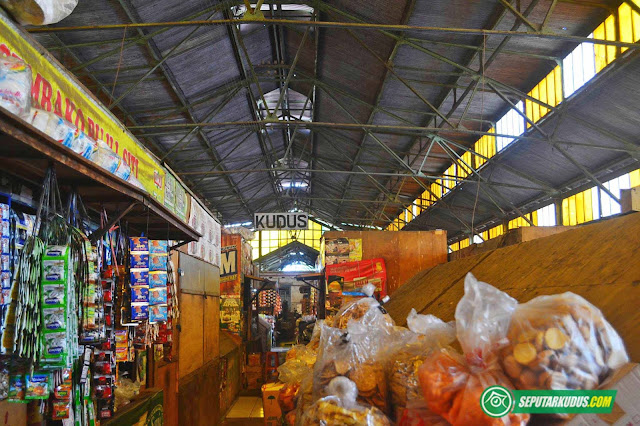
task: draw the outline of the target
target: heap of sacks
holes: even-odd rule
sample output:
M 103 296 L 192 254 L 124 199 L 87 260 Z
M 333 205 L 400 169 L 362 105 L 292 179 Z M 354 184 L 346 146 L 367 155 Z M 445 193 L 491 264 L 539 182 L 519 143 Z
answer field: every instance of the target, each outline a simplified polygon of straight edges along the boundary
M 510 389 L 565 389 L 586 390 L 598 388 L 618 368 L 629 361 L 623 342 L 599 310 L 581 297 L 571 293 L 538 297 L 521 305 L 509 295 L 468 275 L 465 280 L 465 293 L 456 308 L 455 322 L 446 323 L 430 315 L 419 315 L 413 309 L 407 318 L 408 328 L 397 327 L 375 299 L 366 297 L 343 306 L 336 316 L 317 323 L 311 343 L 293 348 L 287 355 L 287 361 L 279 368 L 280 378 L 285 384 L 280 393 L 279 401 L 288 426 L 343 425 L 383 426 L 395 424 L 403 426 L 434 425 L 526 425 L 531 419 L 529 414 L 508 414 L 501 418 L 488 417 L 480 408 L 480 394 L 489 386 L 500 385 Z

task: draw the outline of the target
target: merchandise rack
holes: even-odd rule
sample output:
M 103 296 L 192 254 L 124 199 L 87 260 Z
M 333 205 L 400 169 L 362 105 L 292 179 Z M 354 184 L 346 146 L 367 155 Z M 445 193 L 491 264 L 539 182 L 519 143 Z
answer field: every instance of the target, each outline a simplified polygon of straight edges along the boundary
M 81 196 L 84 204 L 88 209 L 100 212 L 104 207 L 110 220 L 109 227 L 121 220 L 127 221 L 133 229 L 146 234 L 149 238 L 182 241 L 182 242 L 197 241 L 201 236 L 171 211 L 145 191 L 114 175 L 87 159 L 79 155 L 13 114 L 0 107 L 0 170 L 34 184 L 40 186 L 49 165 L 54 164 L 61 191 L 67 192 L 74 190 Z

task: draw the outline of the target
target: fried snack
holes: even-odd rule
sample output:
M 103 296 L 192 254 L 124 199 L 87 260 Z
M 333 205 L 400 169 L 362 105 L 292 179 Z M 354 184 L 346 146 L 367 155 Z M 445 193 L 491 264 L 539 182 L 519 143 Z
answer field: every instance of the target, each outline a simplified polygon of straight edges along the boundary
M 317 401 L 304 416 L 302 423 L 303 426 L 315 426 L 319 425 L 334 426 L 350 425 L 357 426 L 391 426 L 389 419 L 379 410 L 374 407 L 368 408 L 354 407 L 350 409 L 341 406 L 339 398 L 331 396 Z
M 322 389 L 326 388 L 333 379 L 341 376 L 346 377 L 353 381 L 357 387 L 358 393 L 357 401 L 363 404 L 376 407 L 385 413 L 390 413 L 390 405 L 388 399 L 388 390 L 383 366 L 377 363 L 371 362 L 366 362 L 353 365 L 341 360 L 333 360 L 326 363 L 320 374 L 316 374 L 316 383 L 313 385 Z M 325 396 L 326 392 L 321 394 Z
M 297 397 L 300 387 L 300 385 L 298 384 L 287 383 L 279 392 L 278 397 L 278 402 L 282 412 L 287 413 L 294 410 L 296 406 L 295 401 Z
M 344 305 L 336 315 L 334 319 L 333 327 L 341 329 L 346 329 L 349 322 L 354 321 L 367 326 L 377 327 L 383 330 L 387 330 L 391 328 L 395 325 L 391 317 L 380 309 L 380 305 L 373 297 L 365 297 L 350 302 Z
M 559 295 L 538 297 L 524 304 L 519 305 L 512 317 L 507 336 L 509 343 L 502 351 L 501 362 L 505 372 L 511 378 L 518 389 L 565 389 L 588 390 L 597 388 L 613 371 L 628 361 L 628 357 L 620 337 L 605 319 L 600 311 L 584 299 L 572 293 L 565 293 Z
M 473 425 L 483 426 L 526 425 L 529 420 L 529 414 L 515 414 L 511 413 L 502 418 L 493 418 L 486 415 L 480 407 L 480 397 L 483 391 L 489 386 L 496 385 L 512 388 L 511 382 L 497 369 L 484 369 L 477 372 L 471 372 L 463 357 L 451 349 L 442 349 L 427 356 L 419 370 L 418 375 L 428 409 L 433 413 L 442 417 L 454 426 Z
M 395 355 L 394 359 L 390 368 L 389 379 L 389 385 L 392 405 L 396 419 L 400 419 L 403 412 L 409 401 L 420 399 L 422 397 L 418 375 L 419 368 L 423 363 L 427 355 L 415 355 L 409 352 L 402 352 Z

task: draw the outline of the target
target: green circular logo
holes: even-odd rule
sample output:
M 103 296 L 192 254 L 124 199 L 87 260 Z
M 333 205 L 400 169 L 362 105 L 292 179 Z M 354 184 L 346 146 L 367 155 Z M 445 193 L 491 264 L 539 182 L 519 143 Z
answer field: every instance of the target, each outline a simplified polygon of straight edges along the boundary
M 480 397 L 480 405 L 485 414 L 491 417 L 498 418 L 505 416 L 511 411 L 514 403 L 514 399 L 512 394 L 507 388 L 500 386 L 491 386 L 484 390 Z

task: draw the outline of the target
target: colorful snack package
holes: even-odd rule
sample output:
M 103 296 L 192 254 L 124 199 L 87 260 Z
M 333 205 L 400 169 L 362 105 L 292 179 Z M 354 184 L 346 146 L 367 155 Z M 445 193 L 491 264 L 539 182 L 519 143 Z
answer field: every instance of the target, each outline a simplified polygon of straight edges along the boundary
M 148 285 L 150 276 L 149 272 L 145 268 L 140 270 L 131 270 L 130 275 L 130 285 L 133 286 L 144 285 Z
M 64 354 L 66 350 L 67 346 L 67 336 L 65 332 L 56 332 L 44 334 L 43 339 L 43 349 L 42 354 L 44 358 L 58 358 Z
M 31 67 L 22 60 L 12 56 L 6 56 L 2 55 L 0 58 L 0 105 L 15 115 L 22 115 L 29 112 L 31 105 L 31 96 L 32 74 Z
M 52 403 L 52 420 L 58 420 L 69 419 L 72 407 L 71 406 L 71 401 L 65 400 L 54 400 Z
M 151 254 L 166 254 L 168 251 L 168 241 L 166 240 L 151 240 L 149 246 L 149 250 Z
M 59 259 L 50 259 L 43 261 L 43 278 L 45 282 L 60 282 L 66 280 L 67 272 L 66 264 L 65 260 Z
M 165 305 L 155 305 L 150 307 L 149 316 L 149 320 L 151 323 L 162 322 L 166 322 L 168 319 L 168 307 Z
M 130 268 L 133 269 L 149 269 L 149 255 L 145 254 L 131 253 L 130 258 Z
M 61 306 L 65 305 L 65 284 L 47 284 L 42 287 L 42 298 L 44 306 Z
M 146 303 L 131 303 L 131 320 L 145 320 L 149 318 L 149 305 Z
M 152 305 L 156 305 L 167 304 L 167 287 L 163 288 L 154 288 L 149 291 L 149 303 Z
M 167 286 L 168 276 L 166 272 L 162 271 L 153 271 L 149 273 L 149 287 L 154 288 L 166 288 Z
M 9 379 L 9 390 L 7 400 L 11 402 L 27 403 L 25 399 L 26 385 L 23 375 L 12 375 Z
M 50 375 L 48 374 L 34 374 L 26 377 L 27 388 L 26 392 L 25 399 L 49 399 Z
M 129 238 L 130 244 L 130 251 L 133 252 L 149 252 L 149 241 L 147 237 L 131 237 Z
M 64 331 L 66 328 L 66 309 L 63 307 L 55 307 L 53 308 L 44 308 L 43 313 L 44 329 L 51 331 Z
M 148 303 L 149 301 L 149 287 L 147 286 L 134 286 L 136 287 L 131 287 L 131 302 L 141 302 Z
M 149 267 L 150 271 L 167 271 L 167 265 L 168 257 L 166 253 L 164 254 L 151 254 L 149 261 Z

